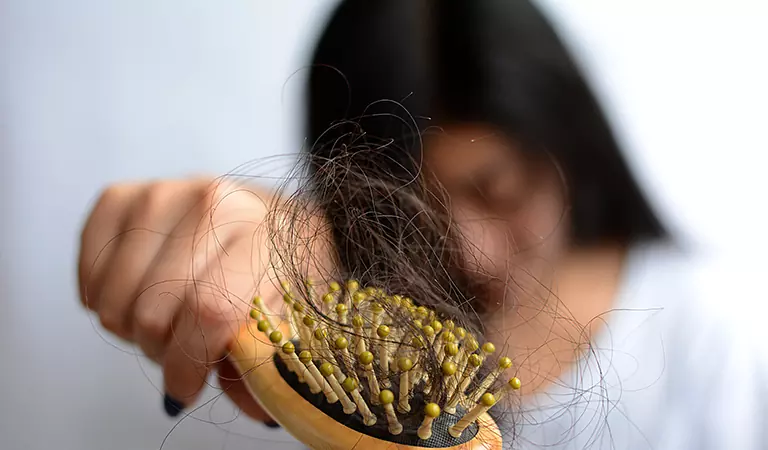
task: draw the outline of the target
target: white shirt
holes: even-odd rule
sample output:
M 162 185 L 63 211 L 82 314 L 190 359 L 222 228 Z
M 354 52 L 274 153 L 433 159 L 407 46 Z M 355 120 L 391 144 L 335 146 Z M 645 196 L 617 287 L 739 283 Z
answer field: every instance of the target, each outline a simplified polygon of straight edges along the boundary
M 759 286 L 752 280 L 733 277 L 725 271 L 705 264 L 670 248 L 656 245 L 637 246 L 630 252 L 614 310 L 605 316 L 606 326 L 594 337 L 592 352 L 547 391 L 524 401 L 521 412 L 510 412 L 509 422 L 514 422 L 505 438 L 510 448 L 590 449 L 654 449 L 658 450 L 705 449 L 768 449 L 768 389 L 766 339 L 759 335 L 761 314 L 748 308 L 747 296 L 760 295 Z

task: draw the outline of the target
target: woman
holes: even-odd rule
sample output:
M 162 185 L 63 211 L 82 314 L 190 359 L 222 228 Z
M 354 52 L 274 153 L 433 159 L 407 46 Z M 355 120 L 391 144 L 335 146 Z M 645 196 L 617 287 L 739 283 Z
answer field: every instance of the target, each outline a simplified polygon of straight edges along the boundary
M 544 18 L 526 1 L 495 0 L 436 2 L 404 0 L 347 0 L 335 11 L 315 50 L 308 92 L 308 130 L 316 195 L 341 178 L 323 169 L 325 161 L 353 160 L 355 166 L 380 174 L 379 180 L 424 180 L 432 191 L 443 190 L 450 202 L 447 208 L 466 247 L 461 261 L 429 261 L 428 267 L 449 267 L 450 295 L 471 298 L 471 308 L 492 338 L 508 343 L 517 376 L 526 381 L 525 399 L 503 421 L 512 444 L 564 448 L 763 448 L 768 442 L 760 433 L 756 381 L 763 369 L 754 352 L 746 352 L 733 324 L 714 313 L 693 281 L 692 266 L 673 248 L 664 229 L 631 176 L 607 122 L 576 65 Z M 164 406 L 171 416 L 193 404 L 210 370 L 218 369 L 223 387 L 248 415 L 269 423 L 269 418 L 252 402 L 221 357 L 254 291 L 271 301 L 280 296 L 261 271 L 256 277 L 237 268 L 252 267 L 255 253 L 263 264 L 267 238 L 263 226 L 271 192 L 224 185 L 213 191 L 207 179 L 111 187 L 101 199 L 84 230 L 81 260 L 82 301 L 97 313 L 106 329 L 135 342 L 163 367 L 167 393 Z M 318 194 L 322 213 L 311 227 L 327 221 L 342 269 L 356 274 L 372 267 L 390 271 L 373 244 L 363 251 L 351 241 L 368 235 L 349 233 L 351 203 L 359 215 L 369 212 L 378 199 L 358 196 L 348 181 L 342 205 Z M 711 361 L 726 362 L 739 378 L 740 388 L 718 393 Z M 444 229 L 422 238 L 434 247 Z M 180 281 L 173 297 L 167 296 L 169 280 Z M 124 237 L 99 254 L 107 241 L 118 234 Z M 415 189 L 405 193 L 417 197 L 425 192 Z M 125 231 L 151 228 L 155 233 Z

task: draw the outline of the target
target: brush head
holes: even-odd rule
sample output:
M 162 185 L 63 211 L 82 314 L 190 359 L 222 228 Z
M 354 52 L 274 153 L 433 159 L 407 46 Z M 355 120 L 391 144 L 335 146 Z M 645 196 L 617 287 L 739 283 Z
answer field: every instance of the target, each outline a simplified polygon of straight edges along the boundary
M 459 438 L 454 438 L 447 433 L 448 428 L 456 424 L 460 418 L 467 410 L 461 407 L 454 415 L 443 413 L 437 403 L 424 403 L 424 396 L 418 395 L 410 399 L 414 413 L 404 417 L 396 412 L 397 390 L 382 390 L 379 396 L 379 406 L 371 406 L 371 411 L 378 418 L 375 426 L 367 426 L 359 412 L 350 415 L 345 413 L 340 402 L 330 404 L 322 393 L 313 395 L 306 384 L 300 383 L 295 373 L 290 371 L 276 353 L 273 362 L 281 377 L 301 398 L 335 422 L 347 428 L 383 443 L 388 443 L 381 448 L 390 448 L 392 444 L 425 448 L 449 448 L 467 444 L 478 438 L 480 433 L 480 426 L 476 423 L 471 424 Z M 403 432 L 394 436 L 388 431 L 386 414 L 382 402 L 385 402 L 394 409 L 403 428 Z M 426 415 L 432 419 L 432 436 L 425 440 L 418 437 L 417 431 Z M 426 408 L 430 404 L 437 406 L 437 413 L 430 417 Z M 351 448 L 338 443 L 333 448 Z M 329 365 L 326 370 L 333 374 L 333 367 Z M 302 421 L 302 427 L 308 426 L 308 421 Z M 305 444 L 312 446 L 311 441 Z M 347 390 L 342 382 L 342 388 Z M 366 401 L 370 398 L 366 395 Z
M 278 351 L 271 357 L 277 372 L 292 390 L 324 414 L 350 429 L 384 442 L 431 448 L 448 448 L 472 442 L 482 429 L 479 419 L 507 393 L 521 389 L 520 380 L 514 377 L 507 382 L 503 378 L 503 372 L 512 367 L 511 358 L 493 356 L 497 348 L 490 342 L 480 343 L 477 337 L 466 330 L 459 318 L 445 316 L 402 295 L 391 295 L 376 286 L 361 287 L 355 279 L 342 284 L 330 282 L 325 294 L 319 295 L 316 283 L 305 283 L 304 297 L 288 283 L 282 284 L 291 332 L 287 335 L 269 326 L 262 302 L 255 302 L 251 318 L 259 318 L 257 328 Z

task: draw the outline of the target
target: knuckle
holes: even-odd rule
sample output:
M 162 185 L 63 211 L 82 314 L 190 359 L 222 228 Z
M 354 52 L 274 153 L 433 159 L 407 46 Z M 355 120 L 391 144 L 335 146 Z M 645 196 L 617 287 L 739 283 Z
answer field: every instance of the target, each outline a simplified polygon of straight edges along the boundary
M 189 197 L 191 196 L 197 200 L 204 198 L 204 192 L 197 186 L 187 182 L 171 181 L 161 181 L 148 184 L 140 198 L 132 214 L 132 222 L 145 224 L 164 223 L 169 216 L 174 217 L 183 216 L 181 209 L 190 207 Z
M 99 200 L 99 203 L 103 204 L 107 204 L 115 202 L 120 200 L 125 192 L 127 188 L 123 185 L 119 184 L 113 184 L 108 186 L 102 190 Z
M 198 315 L 200 322 L 201 326 L 206 327 L 206 328 L 216 326 L 224 321 L 222 315 L 215 306 L 206 304 L 201 306 L 198 311 Z
M 132 208 L 128 221 L 130 228 L 141 227 L 147 227 L 152 229 L 159 224 L 164 222 L 174 205 L 174 197 L 162 183 L 156 183 L 146 187 L 142 193 L 138 198 L 134 207 Z
M 123 317 L 110 311 L 106 311 L 99 314 L 99 318 L 101 326 L 106 330 L 119 336 L 125 335 L 124 322 Z
M 126 184 L 112 184 L 102 190 L 93 209 L 91 216 L 97 215 L 97 214 L 102 212 L 113 214 L 117 211 L 125 209 L 128 205 L 131 195 L 138 187 Z
M 196 280 L 195 287 L 188 288 L 185 298 L 184 307 L 187 311 L 198 319 L 201 325 L 208 325 L 217 322 L 217 315 L 215 312 L 218 308 L 216 305 L 216 296 L 210 289 L 216 290 L 216 288 L 205 283 L 201 283 L 200 280 Z M 189 291 L 194 288 L 194 292 Z
M 102 191 L 88 213 L 86 222 L 81 231 L 80 238 L 82 242 L 86 242 L 92 227 L 103 211 L 113 209 L 112 205 L 113 205 L 119 201 L 117 200 L 120 196 L 120 189 L 115 186 L 109 186 Z
M 167 212 L 171 197 L 168 193 L 167 189 L 161 184 L 154 185 L 147 189 L 141 200 L 141 204 L 139 210 L 144 217 L 151 219 Z
M 202 326 L 208 328 L 212 328 L 235 321 L 240 317 L 244 317 L 245 311 L 248 309 L 242 308 L 238 308 L 239 301 L 234 301 L 224 294 L 207 295 L 197 304 L 196 311 Z
M 91 287 L 85 282 L 81 282 L 82 286 L 81 290 L 80 301 L 83 307 L 87 309 L 92 311 L 96 311 L 97 305 L 94 300 L 94 296 L 91 292 Z
M 133 195 L 137 188 L 136 186 L 115 184 L 107 187 L 101 192 L 96 201 L 87 215 L 86 221 L 80 232 L 80 239 L 81 247 L 87 246 L 95 237 L 101 234 L 97 232 L 105 227 L 113 227 L 119 225 L 119 219 L 125 217 L 132 205 L 131 202 Z
M 222 188 L 215 186 L 195 186 L 195 194 L 198 198 L 197 207 L 202 211 L 212 211 L 220 208 L 226 205 L 227 192 L 223 191 Z
M 136 330 L 149 339 L 154 340 L 162 339 L 166 335 L 167 329 L 167 325 L 163 317 L 155 310 L 151 308 L 143 308 L 136 311 L 135 316 Z

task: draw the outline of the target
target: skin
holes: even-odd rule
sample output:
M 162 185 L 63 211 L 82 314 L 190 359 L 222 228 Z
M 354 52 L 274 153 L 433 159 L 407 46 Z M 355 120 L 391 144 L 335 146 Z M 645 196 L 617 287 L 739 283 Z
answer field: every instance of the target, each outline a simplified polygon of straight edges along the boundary
M 272 194 L 264 190 L 201 179 L 113 185 L 104 191 L 91 212 L 82 232 L 79 265 L 80 292 L 83 305 L 95 313 L 106 330 L 140 347 L 144 354 L 163 367 L 166 392 L 185 405 L 193 405 L 204 385 L 209 371 L 218 369 L 220 382 L 226 393 L 251 416 L 259 420 L 268 418 L 248 396 L 232 366 L 226 363 L 226 347 L 248 314 L 251 299 L 257 291 L 275 311 L 282 295 L 272 273 L 268 272 L 266 245 L 264 238 L 264 221 Z
M 489 309 L 485 322 L 488 339 L 496 343 L 498 353 L 510 356 L 516 362 L 507 375 L 521 377 L 528 393 L 543 389 L 580 356 L 586 342 L 601 327 L 599 317 L 610 309 L 618 286 L 625 250 L 621 243 L 605 241 L 588 247 L 572 246 L 568 235 L 570 227 L 563 178 L 555 162 L 545 156 L 526 157 L 516 142 L 481 124 L 463 124 L 445 128 L 445 133 L 430 137 L 425 144 L 424 163 L 448 194 L 457 225 L 470 244 L 474 272 L 488 281 L 491 291 L 487 302 Z
M 91 212 L 82 233 L 79 266 L 81 302 L 97 316 L 105 330 L 139 346 L 144 353 L 162 367 L 167 393 L 187 406 L 194 404 L 211 371 L 217 371 L 221 387 L 243 412 L 257 420 L 269 420 L 245 390 L 232 366 L 226 362 L 226 347 L 247 316 L 252 296 L 258 293 L 273 310 L 279 310 L 282 300 L 275 274 L 269 271 L 265 226 L 268 203 L 275 195 L 265 190 L 203 179 L 113 185 L 104 191 Z M 557 166 L 543 157 L 536 161 L 524 157 L 514 142 L 479 124 L 448 127 L 444 135 L 428 137 L 425 147 L 425 165 L 448 192 L 457 224 L 469 240 L 478 275 L 485 277 L 492 287 L 488 328 L 498 350 L 514 359 L 513 374 L 522 379 L 528 393 L 543 387 L 572 362 L 575 351 L 594 330 L 589 321 L 608 310 L 615 294 L 624 253 L 622 244 L 606 242 L 585 249 L 569 246 L 566 200 Z M 317 223 L 308 223 L 307 233 L 317 228 Z

